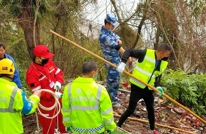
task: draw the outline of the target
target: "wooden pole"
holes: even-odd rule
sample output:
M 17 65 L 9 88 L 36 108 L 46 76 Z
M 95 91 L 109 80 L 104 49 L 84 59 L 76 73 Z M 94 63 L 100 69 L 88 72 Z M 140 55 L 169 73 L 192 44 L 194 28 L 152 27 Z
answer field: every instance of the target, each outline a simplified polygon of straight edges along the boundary
M 190 134 L 196 134 L 194 132 L 190 132 L 179 128 L 172 127 L 170 126 L 157 123 L 155 123 L 155 125 L 162 127 L 171 129 L 183 132 Z M 129 120 L 137 121 L 146 123 L 150 123 L 148 121 L 136 118 L 128 117 Z M 120 118 L 120 115 L 114 114 L 114 117 L 116 117 Z

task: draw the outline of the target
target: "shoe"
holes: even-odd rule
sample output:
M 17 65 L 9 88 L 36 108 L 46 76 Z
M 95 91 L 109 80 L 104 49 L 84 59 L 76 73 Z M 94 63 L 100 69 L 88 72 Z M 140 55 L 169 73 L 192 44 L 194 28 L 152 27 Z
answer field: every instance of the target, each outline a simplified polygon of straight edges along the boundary
M 112 102 L 112 106 L 118 108 L 116 107 L 120 107 L 122 105 L 120 103 L 116 102 Z
M 119 101 L 114 101 L 113 99 L 112 104 L 112 105 L 115 104 L 119 103 L 117 102 Z
M 112 103 L 113 102 L 117 102 L 121 100 L 117 97 L 113 97 Z
M 112 100 L 112 105 L 113 105 L 119 102 L 118 101 L 119 99 L 117 97 L 113 97 Z
M 153 134 L 158 134 L 160 133 L 156 130 L 153 130 Z

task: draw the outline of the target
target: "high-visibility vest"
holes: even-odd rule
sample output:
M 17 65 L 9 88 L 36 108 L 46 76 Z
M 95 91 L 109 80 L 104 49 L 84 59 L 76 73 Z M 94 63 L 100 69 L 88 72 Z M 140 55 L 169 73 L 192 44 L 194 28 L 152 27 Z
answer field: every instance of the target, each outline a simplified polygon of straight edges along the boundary
M 0 78 L 0 119 L 0 134 L 22 134 L 23 132 L 22 116 L 21 112 L 23 108 L 24 105 L 22 97 L 22 90 L 18 88 L 14 82 L 11 82 L 2 78 Z M 31 111 L 28 113 L 30 113 L 34 112 L 36 108 L 39 105 L 35 102 L 39 102 L 39 97 L 35 96 L 37 95 L 32 95 L 29 99 L 29 100 L 31 99 L 32 106 L 33 106 Z
M 65 87 L 64 90 L 62 101 L 62 106 L 63 122 L 65 126 L 70 127 L 71 127 L 74 132 L 72 133 L 91 133 L 96 132 L 101 133 L 105 131 L 105 127 L 109 130 L 114 130 L 116 126 L 114 122 L 113 111 L 111 101 L 107 92 L 105 88 L 102 86 L 98 84 L 91 78 L 83 78 L 79 77 L 76 79 L 70 84 Z
M 152 86 L 154 86 L 155 80 L 155 78 L 162 74 L 162 73 L 166 68 L 169 62 L 161 60 L 160 69 L 161 70 L 155 70 L 156 66 L 155 50 L 147 49 L 146 52 L 146 54 L 142 62 L 141 63 L 137 62 L 136 65 L 136 66 L 133 71 L 132 74 L 139 79 L 144 82 L 151 85 Z M 147 86 L 137 80 L 133 78 L 130 78 L 130 82 L 135 85 L 143 89 Z

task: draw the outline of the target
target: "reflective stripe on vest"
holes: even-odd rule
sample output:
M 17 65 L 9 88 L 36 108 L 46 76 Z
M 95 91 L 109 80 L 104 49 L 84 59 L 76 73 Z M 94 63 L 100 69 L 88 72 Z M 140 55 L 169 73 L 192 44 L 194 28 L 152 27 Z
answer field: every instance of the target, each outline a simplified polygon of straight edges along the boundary
M 76 128 L 72 126 L 70 127 L 77 132 L 82 133 L 91 132 L 89 133 L 97 132 L 103 128 L 104 128 L 104 124 L 101 125 L 101 126 L 94 128 L 85 129 L 83 128 Z
M 148 76 L 149 77 L 153 76 L 152 77 L 152 78 L 156 78 L 155 77 L 154 75 L 151 74 L 153 73 L 150 73 L 146 71 L 145 71 L 137 66 L 134 68 L 143 74 Z
M 98 84 L 98 89 L 96 97 L 97 97 L 96 102 L 94 106 L 74 106 L 72 105 L 71 92 L 71 85 L 72 85 L 71 83 L 68 87 L 68 95 L 70 99 L 71 110 L 97 110 L 99 109 L 99 102 L 98 100 L 100 99 L 101 91 L 102 91 L 100 86 Z M 90 132 L 90 133 L 99 131 L 100 130 L 103 128 L 104 128 L 105 125 L 103 124 L 98 127 L 94 128 L 78 128 L 71 126 L 72 129 L 77 132 L 81 133 Z M 71 118 L 68 118 L 64 119 L 64 121 L 69 121 L 70 119 Z M 111 111 L 109 108 L 105 113 Z M 107 122 L 111 122 L 112 120 L 113 122 L 112 117 L 111 121 L 110 120 Z M 70 110 L 66 110 L 69 111 L 70 111 Z
M 143 58 L 155 64 L 156 63 L 155 59 L 153 59 L 149 57 L 146 55 L 145 54 L 145 58 Z
M 73 106 L 72 104 L 72 100 L 70 99 L 71 109 L 76 110 L 98 110 L 99 108 L 99 104 L 98 100 L 100 99 L 101 92 L 101 88 L 98 84 L 98 91 L 96 96 L 97 98 L 96 104 L 93 106 Z M 69 98 L 71 98 L 71 85 L 69 85 L 68 90 L 68 94 Z
M 131 77 L 130 79 L 130 83 L 131 81 L 134 85 L 134 83 L 138 83 L 138 85 L 145 86 L 144 84 L 135 79 Z
M 101 112 L 102 115 L 107 115 L 108 114 L 113 110 L 111 106 L 109 109 L 104 112 Z
M 111 124 L 112 122 L 113 120 L 114 122 L 114 117 L 111 117 L 110 120 L 106 121 L 105 124 Z
M 12 109 L 14 101 L 15 96 L 17 92 L 18 88 L 14 88 L 10 97 L 10 100 L 8 108 L 0 108 L 0 112 L 8 112 L 13 113 L 18 112 L 14 109 Z

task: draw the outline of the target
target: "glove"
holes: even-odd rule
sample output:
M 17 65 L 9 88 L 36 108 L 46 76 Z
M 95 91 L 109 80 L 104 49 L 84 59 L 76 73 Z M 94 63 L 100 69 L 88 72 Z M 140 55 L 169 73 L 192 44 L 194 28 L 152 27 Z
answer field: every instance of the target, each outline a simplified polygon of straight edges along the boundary
M 71 134 L 72 130 L 71 127 L 67 127 L 67 132 L 70 132 Z
M 113 130 L 107 130 L 107 132 L 108 134 L 112 134 Z
M 162 89 L 163 88 L 159 86 L 155 88 L 159 91 L 158 93 L 161 97 L 164 93 L 164 90 Z
M 57 90 L 61 89 L 61 83 L 57 81 L 56 82 L 54 86 L 54 89 Z
M 61 98 L 62 97 L 62 93 L 58 92 L 56 92 L 54 93 L 57 98 Z
M 124 71 L 126 64 L 123 62 L 121 62 L 117 68 L 117 71 L 121 73 Z

